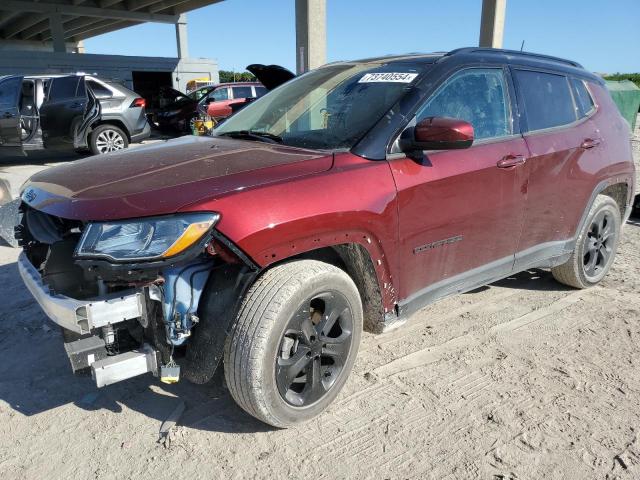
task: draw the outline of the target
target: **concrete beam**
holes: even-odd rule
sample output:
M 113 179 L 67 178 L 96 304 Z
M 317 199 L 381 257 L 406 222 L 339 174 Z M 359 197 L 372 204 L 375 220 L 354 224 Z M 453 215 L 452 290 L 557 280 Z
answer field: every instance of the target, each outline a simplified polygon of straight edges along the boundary
M 68 40 L 74 42 L 78 42 L 84 40 L 88 38 L 93 37 L 125 28 L 126 28 L 143 23 L 144 22 L 128 21 L 116 21 L 110 25 L 104 26 L 91 26 L 87 27 L 87 29 L 75 34 Z
M 188 58 L 188 41 L 187 22 L 187 18 L 186 14 L 181 14 L 178 21 L 175 26 L 177 48 L 178 59 Z
M 10 24 L 0 32 L 0 37 L 6 39 L 10 39 L 16 36 L 23 31 L 39 23 L 48 19 L 48 16 L 43 14 L 38 14 L 34 15 L 25 15 L 20 19 Z
M 48 14 L 53 14 L 57 13 L 67 15 L 93 17 L 131 21 L 164 23 L 175 24 L 178 20 L 178 15 L 157 14 L 141 12 L 133 12 L 122 9 L 112 9 L 58 4 L 44 3 L 33 3 L 20 0 L 2 0 L 2 7 L 7 9 L 28 12 L 32 12 Z
M 298 75 L 299 74 L 318 67 L 326 63 L 326 0 L 296 0 L 296 62 Z
M 14 12 L 6 12 L 0 15 L 0 29 L 7 25 L 16 18 L 21 15 L 21 12 L 17 11 L 12 11 Z
M 50 26 L 49 18 L 45 18 L 40 22 L 26 29 L 23 29 L 20 34 L 20 38 L 24 40 L 28 40 L 33 38 L 44 32 L 49 30 Z M 63 17 L 63 23 L 65 23 L 65 19 Z
M 88 22 L 81 24 L 76 24 L 71 26 L 65 25 L 65 38 L 70 39 L 76 36 L 89 32 L 120 22 L 119 20 L 107 19 L 102 20 L 94 18 L 92 22 Z
M 50 28 L 52 34 L 53 50 L 55 52 L 66 53 L 66 48 L 64 30 L 62 23 L 62 16 L 58 13 L 54 13 L 49 16 Z
M 503 42 L 504 27 L 506 10 L 506 0 L 483 0 L 479 44 L 480 47 L 502 48 Z

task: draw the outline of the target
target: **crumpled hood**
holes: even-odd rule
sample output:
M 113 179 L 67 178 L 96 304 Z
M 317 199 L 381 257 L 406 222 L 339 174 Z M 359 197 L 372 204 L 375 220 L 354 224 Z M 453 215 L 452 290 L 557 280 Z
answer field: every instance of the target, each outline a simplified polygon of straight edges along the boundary
M 32 207 L 58 217 L 76 220 L 111 220 L 173 213 L 188 205 L 261 185 L 328 170 L 332 165 L 334 156 L 326 153 L 273 144 L 220 138 L 187 136 L 178 139 L 115 153 L 88 158 L 45 170 L 34 175 L 22 188 L 22 199 Z

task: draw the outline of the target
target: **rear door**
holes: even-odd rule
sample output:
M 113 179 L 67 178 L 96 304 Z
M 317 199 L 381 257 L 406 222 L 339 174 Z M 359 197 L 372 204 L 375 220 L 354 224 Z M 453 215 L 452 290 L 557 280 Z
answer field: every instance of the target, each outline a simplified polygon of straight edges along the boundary
M 20 114 L 19 107 L 19 102 L 23 77 L 19 76 L 11 76 L 0 79 L 0 147 L 21 147 L 21 141 Z
M 50 83 L 45 101 L 40 109 L 41 123 L 45 148 L 81 148 L 86 146 L 86 135 L 91 123 L 99 118 L 100 112 L 100 105 L 93 94 L 87 89 L 84 76 L 68 76 L 53 78 Z
M 514 68 L 513 72 L 523 118 L 524 137 L 530 152 L 525 168 L 528 179 L 528 196 L 522 235 L 519 243 L 515 269 L 520 271 L 538 258 L 547 258 L 562 253 L 565 242 L 573 237 L 592 190 L 598 161 L 600 134 L 588 118 L 593 110 L 591 106 L 582 106 L 575 100 L 572 91 L 571 79 L 564 75 L 553 72 Z M 580 100 L 588 102 L 590 98 Z

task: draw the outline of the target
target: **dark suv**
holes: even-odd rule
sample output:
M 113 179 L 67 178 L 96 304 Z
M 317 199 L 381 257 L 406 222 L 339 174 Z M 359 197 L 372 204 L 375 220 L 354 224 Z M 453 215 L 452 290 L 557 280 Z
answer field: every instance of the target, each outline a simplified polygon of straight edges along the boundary
M 94 76 L 78 75 L 46 75 L 24 76 L 16 75 L 0 77 L 0 155 L 14 154 L 22 150 L 37 150 L 45 148 L 57 148 L 81 150 L 89 150 L 94 154 L 106 153 L 127 148 L 130 142 L 139 142 L 149 137 L 150 127 L 146 118 L 144 99 L 119 83 L 104 80 Z
M 167 383 L 182 377 L 200 383 L 210 380 L 222 359 L 230 394 L 247 413 L 280 428 L 316 416 L 330 404 L 343 386 L 355 360 L 362 329 L 379 333 L 400 326 L 413 312 L 438 299 L 470 290 L 528 268 L 550 268 L 557 280 L 578 289 L 596 285 L 610 269 L 633 196 L 635 177 L 628 129 L 601 80 L 573 62 L 547 56 L 499 50 L 468 48 L 441 54 L 410 55 L 331 64 L 291 80 L 247 106 L 214 131 L 214 137 L 187 137 L 94 161 L 89 159 L 39 172 L 23 187 L 21 222 L 15 233 L 24 250 L 18 264 L 26 285 L 51 319 L 62 326 L 73 370 L 90 368 L 98 387 L 151 371 Z

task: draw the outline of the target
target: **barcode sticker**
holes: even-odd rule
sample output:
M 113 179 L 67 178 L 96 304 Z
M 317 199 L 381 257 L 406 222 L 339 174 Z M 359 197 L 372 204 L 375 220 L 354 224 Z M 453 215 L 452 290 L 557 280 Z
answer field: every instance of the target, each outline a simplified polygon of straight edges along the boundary
M 410 83 L 419 75 L 416 73 L 388 72 L 383 73 L 367 73 L 357 82 L 360 83 L 386 82 L 401 83 Z

